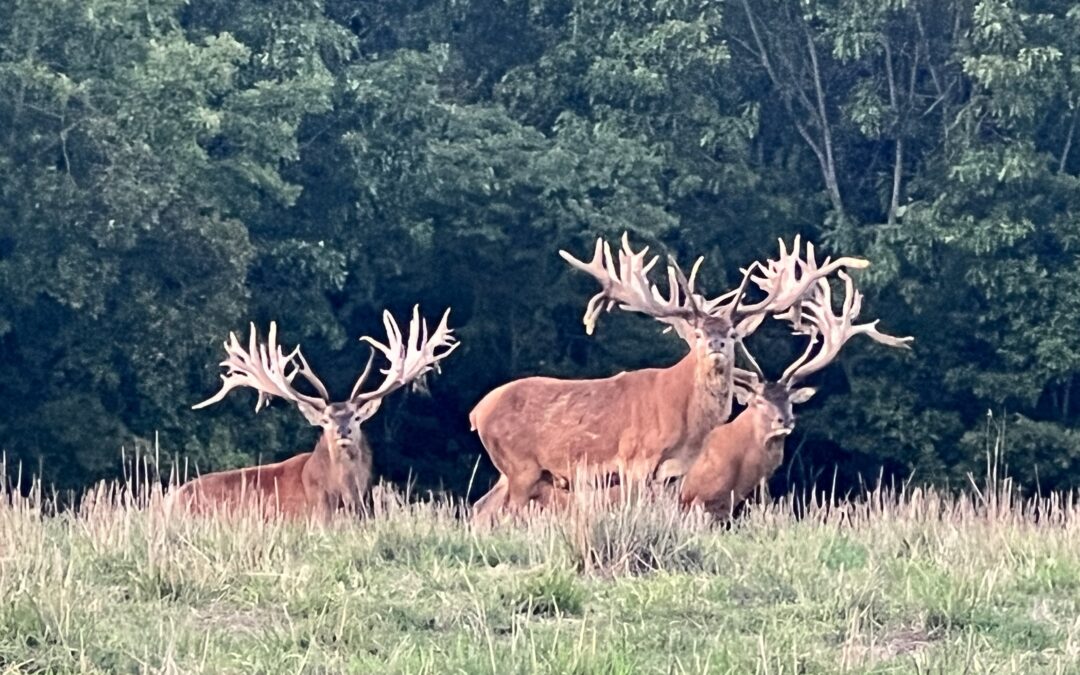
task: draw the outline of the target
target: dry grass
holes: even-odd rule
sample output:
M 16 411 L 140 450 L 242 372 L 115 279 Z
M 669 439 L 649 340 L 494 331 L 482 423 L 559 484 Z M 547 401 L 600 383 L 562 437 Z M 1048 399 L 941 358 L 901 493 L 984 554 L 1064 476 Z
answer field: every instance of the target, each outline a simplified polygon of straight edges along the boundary
M 47 515 L 49 503 L 38 490 L 25 498 L 4 492 L 0 508 L 0 672 L 251 672 L 550 673 L 1077 672 L 1080 655 L 1080 539 L 1077 501 L 1069 494 L 1022 501 L 1008 481 L 992 477 L 961 496 L 917 488 L 881 489 L 844 503 L 820 494 L 752 507 L 730 527 L 717 526 L 696 513 L 682 513 L 666 493 L 608 504 L 583 493 L 566 512 L 536 514 L 522 522 L 476 530 L 462 518 L 463 506 L 449 501 L 412 502 L 393 489 L 377 489 L 368 517 L 341 516 L 328 524 L 270 521 L 249 517 L 181 517 L 162 508 L 161 495 L 138 478 L 97 488 L 82 512 Z

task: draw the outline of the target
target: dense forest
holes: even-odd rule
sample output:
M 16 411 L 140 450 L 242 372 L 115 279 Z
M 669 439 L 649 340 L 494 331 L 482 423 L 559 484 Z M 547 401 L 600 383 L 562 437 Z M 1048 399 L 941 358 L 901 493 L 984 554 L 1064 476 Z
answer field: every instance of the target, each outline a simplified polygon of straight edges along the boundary
M 217 389 L 221 343 L 229 333 L 277 320 L 284 344 L 299 344 L 334 396 L 343 397 L 368 357 L 359 335 L 379 335 L 384 307 L 403 320 L 415 302 L 431 318 L 447 308 L 462 345 L 420 392 L 395 394 L 368 425 L 379 473 L 392 480 L 464 492 L 479 457 L 479 484 L 492 474 L 466 415 L 484 392 L 531 373 L 584 378 L 677 361 L 685 346 L 645 317 L 613 313 L 588 337 L 580 317 L 593 286 L 557 257 L 560 247 L 585 257 L 596 236 L 630 235 L 686 263 L 703 254 L 702 282 L 717 293 L 738 281 L 739 267 L 774 254 L 778 237 L 808 236 L 826 253 L 864 256 L 873 264 L 856 278 L 867 296 L 865 313 L 892 334 L 916 336 L 911 353 L 856 342 L 818 379 L 823 391 L 803 410 L 775 486 L 895 476 L 955 484 L 983 464 L 987 446 L 1004 430 L 1009 470 L 1029 487 L 1070 487 L 1080 476 L 1080 330 L 1080 183 L 1080 6 L 1061 0 L 351 0 L 4 0 L 0 13 L 0 450 L 62 489 L 119 473 L 122 452 L 159 444 L 164 462 L 183 457 L 203 470 L 281 458 L 311 447 L 319 433 L 284 404 L 255 415 L 250 391 L 203 412 L 190 407 Z M 750 345 L 768 371 L 781 371 L 797 348 L 775 321 Z

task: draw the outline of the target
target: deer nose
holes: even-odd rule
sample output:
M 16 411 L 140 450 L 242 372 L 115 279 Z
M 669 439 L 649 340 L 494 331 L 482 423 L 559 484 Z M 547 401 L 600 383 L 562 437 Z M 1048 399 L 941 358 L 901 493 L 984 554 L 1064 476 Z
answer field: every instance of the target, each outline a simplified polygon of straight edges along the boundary
M 728 348 L 728 341 L 723 338 L 715 338 L 708 341 L 708 350 L 716 352 L 725 352 Z

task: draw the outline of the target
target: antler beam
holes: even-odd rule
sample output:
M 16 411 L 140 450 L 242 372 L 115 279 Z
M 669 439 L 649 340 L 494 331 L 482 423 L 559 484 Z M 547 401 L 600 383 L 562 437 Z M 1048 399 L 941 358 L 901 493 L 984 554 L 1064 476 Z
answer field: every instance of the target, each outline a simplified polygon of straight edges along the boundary
M 630 246 L 628 236 L 625 232 L 622 237 L 617 266 L 610 245 L 601 238 L 597 239 L 592 260 L 587 263 L 578 259 L 564 249 L 559 251 L 560 256 L 575 268 L 588 274 L 600 283 L 602 290 L 590 299 L 583 318 L 587 334 L 591 335 L 600 314 L 618 304 L 621 309 L 642 313 L 672 325 L 691 320 L 703 312 L 693 292 L 693 284 L 701 259 L 693 267 L 690 281 L 686 280 L 673 262 L 668 266 L 669 294 L 666 299 L 647 277 L 659 258 L 654 256 L 646 262 L 648 246 L 635 253 Z
M 310 369 L 298 346 L 287 355 L 278 343 L 276 322 L 271 322 L 267 345 L 259 344 L 255 324 L 251 324 L 247 351 L 243 348 L 235 334 L 230 332 L 229 341 L 223 343 L 228 357 L 219 364 L 228 370 L 220 376 L 223 382 L 222 387 L 214 396 L 192 407 L 198 409 L 220 402 L 232 390 L 239 387 L 249 387 L 258 391 L 257 413 L 275 396 L 295 402 L 302 402 L 319 409 L 326 408 L 328 397 L 326 388 Z M 301 393 L 292 387 L 292 381 L 298 373 L 316 388 L 320 397 L 309 396 Z M 294 357 L 299 363 L 293 362 Z
M 786 319 L 791 322 L 796 332 L 811 335 L 811 343 L 804 354 L 787 368 L 779 381 L 793 384 L 822 369 L 834 360 L 842 347 L 853 336 L 863 334 L 878 342 L 892 347 L 910 349 L 909 343 L 913 341 L 913 337 L 896 337 L 880 332 L 877 327 L 879 320 L 861 324 L 855 324 L 862 307 L 862 294 L 856 289 L 850 276 L 842 270 L 837 274 L 845 282 L 845 297 L 840 314 L 833 310 L 831 287 L 826 279 L 818 279 L 810 296 L 803 300 L 798 310 L 794 306 L 778 317 Z M 810 355 L 820 336 L 821 347 L 815 355 Z
M 364 372 L 355 384 L 350 398 L 354 401 L 366 401 L 382 398 L 413 380 L 438 367 L 438 362 L 456 349 L 459 344 L 447 325 L 449 308 L 444 314 L 436 329 L 429 337 L 427 323 L 420 317 L 418 305 L 414 307 L 407 337 L 403 335 L 392 315 L 387 310 L 382 314 L 388 342 L 384 344 L 366 335 L 361 339 L 383 354 L 389 361 L 388 367 L 381 371 L 386 377 L 376 390 L 366 393 L 359 393 L 369 372 L 371 364 L 370 358 Z M 435 353 L 441 348 L 446 348 L 440 353 Z

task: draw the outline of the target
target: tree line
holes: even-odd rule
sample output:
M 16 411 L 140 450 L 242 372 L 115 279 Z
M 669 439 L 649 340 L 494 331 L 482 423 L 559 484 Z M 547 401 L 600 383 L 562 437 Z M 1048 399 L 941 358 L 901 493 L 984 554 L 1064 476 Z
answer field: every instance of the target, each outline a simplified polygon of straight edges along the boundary
M 870 315 L 916 341 L 911 355 L 856 345 L 819 378 L 822 390 L 803 412 L 775 486 L 817 482 L 853 485 L 884 472 L 931 482 L 962 481 L 1003 430 L 1009 468 L 1026 486 L 1071 486 L 1080 470 L 1075 372 L 1080 368 L 1079 151 L 1073 148 L 1080 95 L 1080 9 L 1065 1 L 789 0 L 386 0 L 367 4 L 337 0 L 8 0 L 0 12 L 0 448 L 59 487 L 76 487 L 120 471 L 120 451 L 159 442 L 163 454 L 206 470 L 281 458 L 310 447 L 313 431 L 276 406 L 254 417 L 243 395 L 201 414 L 189 408 L 214 390 L 221 340 L 276 319 L 284 343 L 300 344 L 334 396 L 343 396 L 368 353 L 356 337 L 378 333 L 383 308 L 406 317 L 415 303 L 433 317 L 448 307 L 462 346 L 422 391 L 390 401 L 368 427 L 378 472 L 389 479 L 460 492 L 492 475 L 466 419 L 470 407 L 494 386 L 528 374 L 592 378 L 631 368 L 674 363 L 683 346 L 647 320 L 615 314 L 588 337 L 579 320 L 592 288 L 557 257 L 560 247 L 584 256 L 596 236 L 631 235 L 687 262 L 704 254 L 701 278 L 714 288 L 731 287 L 745 265 L 774 251 L 777 237 L 808 236 L 827 253 L 867 257 L 873 265 L 858 275 Z M 755 335 L 754 352 L 774 374 L 796 355 L 776 326 Z

